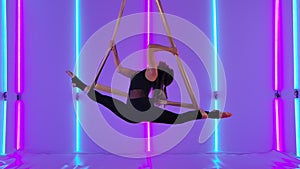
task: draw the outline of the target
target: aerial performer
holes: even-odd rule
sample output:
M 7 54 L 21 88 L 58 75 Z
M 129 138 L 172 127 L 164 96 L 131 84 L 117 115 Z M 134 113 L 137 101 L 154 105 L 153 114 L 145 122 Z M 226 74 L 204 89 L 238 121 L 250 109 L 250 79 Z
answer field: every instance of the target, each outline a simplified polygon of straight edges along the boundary
M 211 118 L 214 119 L 227 118 L 232 116 L 232 114 L 228 112 L 222 112 L 218 110 L 206 111 L 200 108 L 182 113 L 176 113 L 165 109 L 160 106 L 168 99 L 167 88 L 173 81 L 174 77 L 174 70 L 166 63 L 161 61 L 158 63 L 155 62 L 155 52 L 166 51 L 178 56 L 178 51 L 176 47 L 169 47 L 157 44 L 149 44 L 147 50 L 147 56 L 148 64 L 146 68 L 142 70 L 134 70 L 122 66 L 118 54 L 115 42 L 112 40 L 110 44 L 111 51 L 113 52 L 115 65 L 118 72 L 126 77 L 130 78 L 130 83 L 126 103 L 123 102 L 110 96 L 105 95 L 99 92 L 96 88 L 96 82 L 89 86 L 83 82 L 75 75 L 70 70 L 66 71 L 72 80 L 72 85 L 87 93 L 89 98 L 109 109 L 114 114 L 127 122 L 132 123 L 150 122 L 168 124 L 180 124 L 194 120 Z M 153 96 L 150 97 L 151 90 L 153 90 Z

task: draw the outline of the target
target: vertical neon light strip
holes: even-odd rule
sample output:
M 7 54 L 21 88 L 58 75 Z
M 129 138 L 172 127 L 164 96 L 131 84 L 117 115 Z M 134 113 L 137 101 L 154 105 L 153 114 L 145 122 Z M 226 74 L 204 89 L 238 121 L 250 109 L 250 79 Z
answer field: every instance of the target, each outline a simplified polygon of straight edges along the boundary
M 293 42 L 294 60 L 294 89 L 299 89 L 299 65 L 298 67 L 299 61 L 299 53 L 298 48 L 299 46 L 298 41 L 299 43 L 298 34 L 298 15 L 298 0 L 293 0 Z
M 293 45 L 294 63 L 294 89 L 298 91 L 299 91 L 299 68 L 298 63 L 299 65 L 299 60 L 298 41 L 299 43 L 298 34 L 298 0 L 293 0 Z M 296 154 L 299 158 L 300 154 L 300 128 L 299 130 L 300 125 L 299 118 L 300 118 L 299 113 L 300 113 L 299 108 L 300 110 L 299 102 L 299 98 L 295 98 L 294 102 L 295 108 L 295 114 L 296 140 Z
M 75 57 L 76 62 L 75 63 L 76 67 L 76 71 L 75 73 L 79 78 L 80 76 L 80 66 L 79 62 L 80 50 L 80 0 L 75 0 L 75 21 L 75 34 L 76 42 L 75 47 L 75 51 L 76 59 Z M 80 126 L 78 116 L 79 118 L 80 108 L 80 104 L 79 100 L 76 100 L 76 144 L 75 152 L 80 152 Z M 80 93 L 79 89 L 76 88 L 76 93 Z
M 279 90 L 279 83 L 278 85 L 279 79 L 279 60 L 278 62 L 279 56 L 279 31 L 280 17 L 279 19 L 280 11 L 280 4 L 279 0 L 275 0 L 275 26 L 274 51 L 274 90 L 277 91 Z M 276 143 L 276 149 L 277 151 L 281 151 L 282 150 L 281 143 L 281 138 L 280 113 L 280 109 L 279 111 L 280 105 L 279 98 L 275 98 L 274 103 L 275 101 L 274 107 L 275 105 L 275 117 Z
M 300 110 L 299 112 L 300 107 L 299 98 L 295 98 L 294 102 L 295 106 L 295 115 L 296 127 L 295 125 L 296 129 L 296 154 L 299 158 L 300 156 L 300 133 L 299 129 L 300 131 L 299 127 L 300 127 L 299 121 L 300 115 L 299 117 Z
M 275 32 L 274 51 L 275 49 L 274 54 L 275 55 L 274 58 L 275 63 L 274 68 L 275 68 L 274 73 L 274 77 L 275 79 L 274 84 L 274 88 L 277 92 L 278 88 L 278 61 L 279 49 L 278 51 L 279 45 L 279 29 L 278 31 L 279 27 L 279 0 L 275 0 Z
M 150 10 L 151 4 L 151 0 L 146 0 L 147 2 L 147 47 L 150 43 L 150 14 L 151 8 Z M 151 152 L 151 124 L 150 122 L 146 122 L 145 127 L 146 127 L 147 141 L 147 152 Z
M 212 20 L 213 26 L 213 36 L 214 54 L 213 58 L 214 76 L 214 93 L 217 93 L 218 91 L 218 62 L 217 64 L 218 58 L 218 36 L 217 31 L 218 33 L 217 24 L 217 0 L 212 0 L 212 12 L 213 22 Z M 217 118 L 215 121 L 215 125 L 214 146 L 214 152 L 219 152 L 219 131 L 218 124 L 219 120 Z M 219 109 L 219 104 L 218 99 L 215 99 L 214 102 L 214 109 Z
M 3 82 L 3 87 L 2 91 L 5 92 L 7 92 L 7 27 L 6 4 L 6 0 L 2 0 L 2 6 L 1 4 L 2 10 L 2 32 L 2 46 L 3 54 L 2 52 L 3 62 L 3 71 L 3 77 L 2 84 Z M 3 102 L 3 107 L 2 111 L 3 115 L 2 128 L 1 134 L 2 132 L 2 143 L 0 151 L 0 155 L 5 155 L 6 145 L 6 120 L 7 106 L 7 102 L 5 99 Z
M 276 128 L 276 149 L 277 151 L 281 151 L 281 145 L 280 136 L 281 138 L 280 133 L 281 135 L 280 131 L 279 118 L 279 99 L 274 99 L 275 112 Z
M 21 0 L 18 0 L 18 31 L 17 29 L 18 33 L 17 47 L 18 51 L 17 68 L 18 66 L 17 71 L 17 91 L 20 95 L 21 91 L 21 19 L 22 21 L 21 16 L 21 11 L 22 13 L 21 9 L 22 7 Z
M 21 68 L 22 57 L 21 59 L 22 53 L 22 45 L 21 47 L 22 40 L 22 36 L 21 32 L 22 26 L 22 4 L 21 0 L 18 0 L 17 3 L 18 7 L 17 5 L 17 94 L 20 95 L 22 91 L 21 84 L 22 83 L 21 72 L 22 66 Z M 16 134 L 17 132 L 16 141 L 16 149 L 19 150 L 22 148 L 21 145 L 21 105 L 21 101 L 19 100 L 17 100 L 17 109 L 16 107 L 17 115 L 17 128 Z
M 16 150 L 20 150 L 22 148 L 21 145 L 21 102 L 19 99 L 17 102 L 16 100 L 16 104 L 17 118 L 17 122 L 16 120 L 17 126 L 17 135 L 16 146 Z
M 5 155 L 6 151 L 6 121 L 7 105 L 7 101 L 4 101 L 3 110 L 3 118 L 2 133 L 2 147 L 0 151 L 1 151 L 0 154 L 1 155 Z

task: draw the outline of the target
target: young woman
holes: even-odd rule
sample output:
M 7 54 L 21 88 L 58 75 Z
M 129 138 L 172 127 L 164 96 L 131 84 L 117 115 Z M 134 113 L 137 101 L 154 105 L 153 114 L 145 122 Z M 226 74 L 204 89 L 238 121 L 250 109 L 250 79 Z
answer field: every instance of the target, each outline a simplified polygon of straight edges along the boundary
M 167 51 L 177 55 L 178 53 L 177 49 L 155 44 L 148 45 L 148 61 L 149 65 L 145 70 L 137 71 L 127 68 L 121 66 L 115 44 L 112 41 L 111 46 L 114 56 L 114 61 L 119 73 L 130 78 L 130 87 L 129 87 L 127 103 L 102 94 L 88 86 L 75 76 L 71 71 L 67 71 L 67 73 L 72 79 L 72 83 L 74 87 L 77 87 L 84 91 L 87 91 L 88 96 L 93 100 L 109 109 L 111 111 L 117 116 L 130 123 L 137 123 L 146 121 L 151 122 L 170 124 L 179 124 L 198 119 L 213 118 L 226 118 L 231 116 L 231 113 L 214 110 L 210 112 L 201 110 L 194 110 L 179 114 L 155 106 L 152 98 L 151 100 L 148 96 L 152 88 L 154 91 L 154 100 L 163 100 L 167 99 L 166 87 L 172 84 L 174 72 L 166 63 L 160 61 L 157 66 L 154 59 L 154 53 L 158 51 Z

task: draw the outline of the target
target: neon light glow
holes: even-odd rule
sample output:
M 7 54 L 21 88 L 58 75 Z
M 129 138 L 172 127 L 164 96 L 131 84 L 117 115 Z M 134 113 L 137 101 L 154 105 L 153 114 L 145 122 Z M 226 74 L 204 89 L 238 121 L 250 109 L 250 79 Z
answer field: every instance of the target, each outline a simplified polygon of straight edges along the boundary
M 16 107 L 17 121 L 16 120 L 17 128 L 17 133 L 15 134 L 17 134 L 16 138 L 17 136 L 16 145 L 16 150 L 20 150 L 22 148 L 21 145 L 21 101 L 17 101 L 16 103 Z
M 217 27 L 217 8 L 216 4 L 217 2 L 216 1 L 218 0 L 213 0 L 213 36 L 214 52 L 214 91 L 218 91 L 218 69 L 217 65 L 218 57 L 218 39 L 217 30 L 218 32 Z
M 279 56 L 279 19 L 280 21 L 279 14 L 280 13 L 279 9 L 280 3 L 279 5 L 279 0 L 275 0 L 275 26 L 274 51 L 274 90 L 277 91 L 278 91 L 279 87 L 278 83 L 279 79 L 279 64 L 278 60 Z M 280 128 L 281 130 L 280 121 L 280 108 L 279 110 L 280 105 L 279 98 L 275 98 L 275 105 L 274 103 L 275 109 L 275 126 L 276 132 L 275 130 L 276 138 L 276 149 L 277 151 L 281 151 L 282 149 L 281 144 L 282 146 L 281 139 L 281 133 Z
M 148 0 L 147 5 L 147 45 L 151 44 L 150 43 L 150 9 L 151 11 L 150 7 L 151 3 L 150 0 Z
M 79 117 L 80 105 L 79 101 L 77 99 L 76 104 L 76 114 L 77 112 L 76 119 L 76 147 L 75 151 L 78 152 L 80 152 L 80 123 L 78 117 Z
M 84 165 L 84 164 L 79 154 L 76 154 L 74 158 L 73 162 L 75 165 L 74 169 L 75 168 L 79 167 L 77 168 L 79 168 Z M 87 168 L 89 168 L 88 166 Z
M 18 19 L 18 24 L 17 22 L 18 27 L 17 32 L 18 30 L 17 35 L 17 51 L 18 49 L 17 56 L 17 93 L 21 93 L 21 57 L 22 53 L 21 48 L 21 19 L 22 21 L 21 14 L 22 11 L 21 10 L 22 7 L 21 0 L 18 0 L 18 15 L 17 13 Z
M 299 57 L 298 44 L 299 40 L 298 31 L 298 0 L 293 0 L 293 46 L 294 64 L 294 89 L 299 90 Z M 294 102 L 295 108 L 295 118 L 296 136 L 296 154 L 299 158 L 300 154 L 300 131 L 299 126 L 300 128 L 299 115 L 300 111 L 298 110 L 300 109 L 299 102 L 299 98 L 295 98 Z
M 2 0 L 2 38 L 3 36 L 2 41 L 3 59 L 3 77 L 3 91 L 7 91 L 7 24 L 6 7 L 6 0 Z
M 276 149 L 277 151 L 281 151 L 282 150 L 281 141 L 281 133 L 280 122 L 279 118 L 280 120 L 279 112 L 280 110 L 279 105 L 280 107 L 279 99 L 274 99 L 275 113 L 276 117 L 275 115 L 275 119 L 276 135 Z
M 3 87 L 1 91 L 6 92 L 7 92 L 7 27 L 6 8 L 6 0 L 2 0 L 2 5 L 1 3 L 2 11 L 2 15 L 1 13 L 2 19 L 2 24 L 1 22 L 2 28 L 2 52 L 3 59 L 2 64 L 2 70 L 3 74 L 2 84 Z M 6 152 L 5 153 L 6 147 L 6 120 L 7 106 L 7 102 L 5 99 L 3 102 L 3 108 L 2 115 L 3 113 L 2 120 L 2 124 L 1 128 L 2 138 L 1 142 L 0 155 L 4 155 Z
M 220 151 L 219 144 L 219 119 L 215 119 L 214 122 L 214 129 L 215 127 L 214 133 L 215 131 L 214 138 L 214 152 L 218 152 Z M 214 104 L 215 102 L 214 107 L 216 109 L 218 109 L 219 105 L 219 101 L 216 99 L 215 101 L 214 99 Z
M 213 59 L 214 77 L 214 87 L 213 92 L 218 92 L 218 62 L 217 64 L 218 58 L 218 36 L 217 31 L 218 33 L 217 26 L 217 0 L 212 0 L 212 16 L 213 22 L 212 20 L 213 26 L 212 24 L 213 30 L 213 36 L 214 54 Z M 214 145 L 214 152 L 219 152 L 219 129 L 218 127 L 219 119 L 215 120 L 215 124 Z M 218 109 L 219 108 L 219 104 L 217 99 L 215 99 L 214 102 L 214 109 Z
M 151 6 L 151 0 L 146 0 L 147 2 L 147 8 L 146 6 L 147 10 L 147 47 L 150 43 L 150 14 L 151 8 L 150 10 Z M 146 122 L 145 126 L 146 130 L 147 146 L 146 148 L 147 152 L 151 152 L 151 124 L 150 122 Z
M 22 67 L 21 62 L 22 62 L 21 58 L 22 54 L 22 36 L 21 32 L 22 26 L 22 4 L 21 0 L 18 0 L 17 3 L 17 44 L 17 85 L 17 93 L 19 96 L 22 92 L 21 83 L 22 83 L 21 72 Z M 21 145 L 21 124 L 21 118 L 22 114 L 21 109 L 21 103 L 19 100 L 15 103 L 17 104 L 16 111 L 16 120 L 17 124 L 16 129 L 16 149 L 19 150 L 22 148 Z
M 2 145 L 0 155 L 5 155 L 6 153 L 6 119 L 7 107 L 7 103 L 8 102 L 4 101 L 3 108 L 3 118 L 2 133 Z
M 293 43 L 294 49 L 293 47 L 294 55 L 294 89 L 299 89 L 299 68 L 298 63 L 299 65 L 299 60 L 298 41 L 299 43 L 298 34 L 298 30 L 298 0 L 293 0 Z
M 296 154 L 299 158 L 300 154 L 300 133 L 299 129 L 300 125 L 299 121 L 300 115 L 299 117 L 300 110 L 299 112 L 300 108 L 300 103 L 299 98 L 295 98 L 294 102 L 295 106 L 295 118 L 296 124 L 295 122 L 296 126 L 295 124 L 296 130 Z
M 279 52 L 278 48 L 279 44 L 279 36 L 278 38 L 279 34 L 279 0 L 274 0 L 276 1 L 275 4 L 275 32 L 274 51 L 275 49 L 274 53 L 275 57 L 274 55 L 274 79 L 275 77 L 274 85 L 274 89 L 277 90 L 278 90 L 278 58 Z
M 75 57 L 76 63 L 76 70 L 75 74 L 79 77 L 80 77 L 80 69 L 79 61 L 80 51 L 80 0 L 75 0 L 75 39 L 76 37 L 75 44 L 75 52 L 76 59 Z M 80 152 L 80 139 L 80 125 L 78 117 L 79 117 L 80 109 L 80 103 L 78 99 L 75 104 L 76 104 L 76 125 L 76 139 L 75 152 Z M 80 93 L 79 89 L 76 88 L 76 93 Z
M 221 166 L 222 162 L 219 158 L 217 154 L 216 153 L 214 160 L 213 158 L 214 168 L 217 169 L 223 168 Z
M 147 134 L 147 152 L 151 152 L 151 123 L 150 122 L 146 122 L 146 126 L 147 132 L 146 130 Z

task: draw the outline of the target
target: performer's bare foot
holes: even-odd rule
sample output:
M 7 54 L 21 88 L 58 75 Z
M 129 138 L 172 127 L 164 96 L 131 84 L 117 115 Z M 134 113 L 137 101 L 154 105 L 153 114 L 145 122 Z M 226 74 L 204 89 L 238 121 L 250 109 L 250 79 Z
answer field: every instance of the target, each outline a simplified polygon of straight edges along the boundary
M 71 71 L 67 70 L 66 73 L 73 79 L 75 76 Z M 73 85 L 71 86 L 76 87 L 76 84 L 74 83 L 71 84 Z
M 66 73 L 72 78 L 75 76 L 71 71 L 67 70 Z
M 208 113 L 208 118 L 217 119 L 223 118 L 227 118 L 232 116 L 232 113 L 228 112 L 222 112 L 218 110 L 213 110 Z
M 219 118 L 227 118 L 232 116 L 232 113 L 228 112 L 223 112 L 222 114 L 221 112 L 221 117 Z
M 77 87 L 82 90 L 85 90 L 87 87 L 88 86 L 79 79 L 78 78 L 78 77 L 74 75 L 71 71 L 67 70 L 66 72 L 72 79 L 72 85 L 73 87 Z

